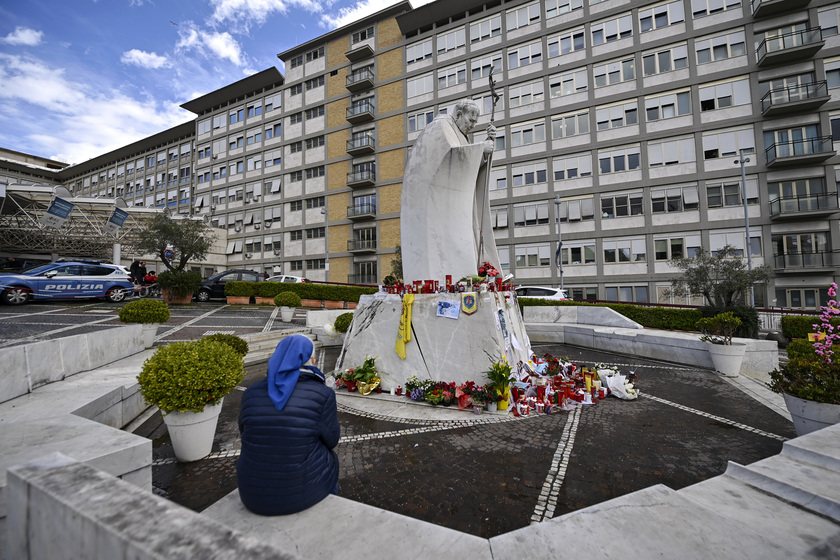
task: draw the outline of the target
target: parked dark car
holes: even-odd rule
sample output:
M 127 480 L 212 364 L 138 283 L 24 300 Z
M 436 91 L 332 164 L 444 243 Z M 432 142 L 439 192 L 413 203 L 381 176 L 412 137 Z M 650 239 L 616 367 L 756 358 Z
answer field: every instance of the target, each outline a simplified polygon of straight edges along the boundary
M 245 281 L 254 282 L 265 281 L 266 274 L 244 269 L 232 269 L 215 275 L 202 281 L 199 291 L 193 296 L 200 302 L 206 302 L 213 298 L 225 298 L 225 284 L 230 281 Z

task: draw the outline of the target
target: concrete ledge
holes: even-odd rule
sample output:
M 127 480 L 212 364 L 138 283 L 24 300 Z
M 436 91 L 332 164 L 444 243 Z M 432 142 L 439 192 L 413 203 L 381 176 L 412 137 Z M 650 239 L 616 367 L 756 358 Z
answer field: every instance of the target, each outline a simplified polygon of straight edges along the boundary
M 273 548 L 259 539 L 243 535 L 208 518 L 121 481 L 87 465 L 77 463 L 58 453 L 9 470 L 10 483 L 7 558 L 112 560 L 118 558 L 131 558 L 137 560 L 164 559 L 231 558 L 292 560 L 298 557 Z
M 108 364 L 144 350 L 141 333 L 142 327 L 138 324 L 108 330 L 105 334 L 98 332 L 71 336 L 58 340 L 42 341 L 14 347 L 0 349 L 0 403 L 22 396 L 41 386 L 61 381 L 70 376 Z
M 381 558 L 413 560 L 419 558 L 491 558 L 488 540 L 332 495 L 305 511 L 292 515 L 273 517 L 258 516 L 248 511 L 239 500 L 238 490 L 234 490 L 221 500 L 201 513 L 238 531 L 260 537 L 265 543 L 286 551 L 293 551 L 304 558 L 323 559 L 368 560 L 372 557 Z M 365 542 L 365 536 L 379 536 L 387 542 L 393 537 L 394 546 L 388 546 L 387 553 L 370 548 Z

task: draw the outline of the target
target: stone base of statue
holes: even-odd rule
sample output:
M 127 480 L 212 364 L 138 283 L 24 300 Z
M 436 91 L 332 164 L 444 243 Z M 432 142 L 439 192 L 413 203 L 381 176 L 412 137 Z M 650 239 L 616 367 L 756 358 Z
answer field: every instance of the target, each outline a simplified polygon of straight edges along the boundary
M 383 389 L 388 390 L 400 386 L 405 387 L 405 381 L 411 376 L 438 381 L 461 383 L 471 380 L 482 384 L 488 382 L 484 372 L 504 354 L 512 366 L 531 357 L 530 344 L 514 292 L 494 293 L 473 293 L 476 303 L 475 311 L 470 315 L 461 308 L 462 293 L 416 294 L 411 313 L 411 340 L 405 344 L 405 359 L 401 358 L 395 349 L 402 310 L 402 295 L 380 293 L 361 297 L 336 366 L 336 376 L 348 368 L 362 365 L 367 356 L 377 356 L 376 365 Z M 451 318 L 456 314 L 453 305 L 458 307 L 457 318 Z

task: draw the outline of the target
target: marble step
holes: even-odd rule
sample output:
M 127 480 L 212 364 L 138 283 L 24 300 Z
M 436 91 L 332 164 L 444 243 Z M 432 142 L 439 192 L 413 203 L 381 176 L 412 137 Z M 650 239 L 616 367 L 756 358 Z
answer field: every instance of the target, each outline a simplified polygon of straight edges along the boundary
M 786 501 L 799 505 L 807 510 L 823 515 L 840 522 L 840 472 L 829 469 L 784 455 L 779 455 L 745 466 L 730 462 L 725 474 Z
M 839 425 L 817 431 L 784 443 L 781 454 L 790 457 L 815 464 L 830 470 L 840 472 L 840 447 L 836 446 L 837 435 L 840 431 Z

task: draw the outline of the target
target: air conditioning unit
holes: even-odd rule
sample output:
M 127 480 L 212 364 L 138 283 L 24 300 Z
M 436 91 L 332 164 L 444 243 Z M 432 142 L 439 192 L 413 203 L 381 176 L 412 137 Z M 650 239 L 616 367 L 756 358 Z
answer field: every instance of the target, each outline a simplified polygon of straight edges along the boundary
M 247 199 L 247 197 L 244 201 L 245 204 L 249 204 L 251 203 L 251 199 Z
M 245 253 L 244 256 L 249 259 L 252 258 L 253 255 L 250 253 Z
M 253 197 L 253 201 L 255 202 L 258 202 L 260 198 L 260 195 L 256 195 Z
M 264 224 L 267 229 L 270 229 L 272 225 L 272 220 L 266 220 L 265 219 Z
M 218 155 L 212 155 L 212 159 L 214 160 L 218 159 Z
M 217 208 L 216 206 L 212 205 L 211 204 L 210 209 L 211 212 L 215 212 Z
M 273 252 L 275 256 L 279 256 L 282 252 L 281 250 L 277 249 L 276 248 Z
M 237 233 L 242 231 L 242 226 L 235 226 L 234 229 L 235 233 L 236 231 Z
M 258 230 L 262 227 L 261 226 L 259 223 L 255 223 L 254 225 L 254 229 L 257 230 Z

